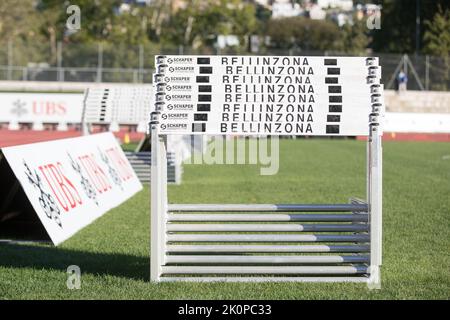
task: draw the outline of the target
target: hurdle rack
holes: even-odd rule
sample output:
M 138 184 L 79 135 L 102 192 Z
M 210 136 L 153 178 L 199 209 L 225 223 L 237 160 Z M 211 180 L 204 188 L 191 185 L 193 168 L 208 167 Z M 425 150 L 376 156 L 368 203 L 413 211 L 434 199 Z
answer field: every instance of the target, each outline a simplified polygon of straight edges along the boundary
M 382 262 L 382 140 L 379 118 L 383 111 L 382 88 L 377 82 L 375 62 L 369 58 L 367 80 L 371 87 L 372 110 L 368 127 L 366 162 L 367 200 L 350 199 L 349 203 L 339 204 L 169 204 L 167 193 L 167 136 L 160 133 L 158 127 L 158 112 L 152 114 L 151 131 L 152 152 L 151 167 L 151 254 L 150 279 L 155 282 L 178 281 L 215 281 L 238 282 L 253 281 L 292 282 L 360 282 L 369 284 L 369 288 L 378 288 L 380 284 L 380 269 Z
M 92 124 L 109 124 L 111 131 L 119 131 L 119 125 L 137 125 L 137 131 L 146 132 L 149 115 L 151 111 L 152 101 L 152 88 L 148 85 L 119 85 L 121 86 L 96 87 L 88 88 L 85 92 L 83 116 L 83 128 Z

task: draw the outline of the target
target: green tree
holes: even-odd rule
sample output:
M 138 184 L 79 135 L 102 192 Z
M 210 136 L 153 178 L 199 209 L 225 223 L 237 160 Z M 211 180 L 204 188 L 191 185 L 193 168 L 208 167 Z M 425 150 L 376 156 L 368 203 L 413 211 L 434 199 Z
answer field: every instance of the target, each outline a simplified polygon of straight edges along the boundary
M 240 0 L 220 0 L 212 2 L 206 2 L 191 0 L 185 9 L 180 10 L 173 15 L 164 26 L 164 32 L 160 34 L 164 43 L 180 44 L 197 48 L 206 47 L 214 45 L 218 35 L 235 35 L 239 37 L 241 44 L 245 44 L 246 38 L 257 30 L 257 21 L 255 13 L 255 7 Z
M 68 15 L 66 11 L 68 4 L 57 0 L 42 0 L 39 9 L 41 14 L 46 17 L 46 23 L 41 26 L 41 31 L 54 48 L 57 41 L 63 41 L 63 61 L 65 65 L 83 67 L 97 66 L 99 45 L 103 47 L 103 67 L 139 67 L 139 45 L 148 48 L 150 41 L 151 18 L 153 12 L 151 7 L 131 5 L 130 10 L 121 12 L 118 10 L 122 1 L 118 0 L 79 0 L 75 3 L 81 8 L 81 29 L 74 33 L 69 33 L 65 25 Z
M 342 26 L 342 40 L 339 49 L 344 52 L 356 55 L 364 54 L 366 51 L 369 44 L 370 40 L 367 34 L 366 19 L 358 20 L 353 16 L 353 23 L 348 23 Z
M 424 42 L 425 44 L 424 49 L 425 53 L 426 53 L 442 57 L 448 57 L 450 53 L 450 10 L 448 9 L 443 10 L 442 7 L 439 7 L 438 11 L 431 20 L 426 20 L 424 24 L 427 28 L 424 35 Z
M 341 49 L 342 34 L 338 26 L 333 22 L 326 20 L 313 20 L 303 17 L 289 17 L 291 18 L 274 19 L 270 20 L 268 28 L 268 34 L 271 39 L 271 45 L 275 48 L 285 49 L 292 48 L 299 48 L 306 51 L 313 50 L 324 51 Z
M 434 64 L 431 65 L 432 71 L 432 82 L 432 89 L 439 90 L 448 90 L 450 83 L 450 10 L 440 7 L 434 16 L 432 20 L 426 20 L 425 23 L 427 30 L 424 35 L 424 52 L 433 55 L 440 57 L 433 60 Z M 440 67 L 436 67 L 436 65 L 440 65 Z
M 36 11 L 34 0 L 24 0 L 20 1 L 10 0 L 2 0 L 0 3 L 0 41 L 7 41 L 19 37 L 24 39 L 28 39 L 36 35 L 35 30 L 36 24 L 39 20 Z
M 66 10 L 68 4 L 59 0 L 41 0 L 40 9 L 41 13 L 44 14 L 55 15 L 56 17 L 52 19 L 56 27 L 56 37 L 59 41 L 66 37 L 66 41 L 75 42 L 96 42 L 108 40 L 110 39 L 112 29 L 115 18 L 114 10 L 120 5 L 120 0 L 79 0 L 75 3 L 80 7 L 81 13 L 81 29 L 68 37 L 66 32 L 65 23 L 68 16 Z
M 44 38 L 41 34 L 39 28 L 43 21 L 43 19 L 36 10 L 36 4 L 34 0 L 24 0 L 20 1 L 10 0 L 2 0 L 0 3 L 0 64 L 6 64 L 10 62 L 14 65 L 24 65 L 30 62 L 37 62 L 46 61 L 46 56 L 48 56 L 48 47 Z
M 423 24 L 423 21 L 432 19 L 439 7 L 448 8 L 449 4 L 448 0 L 435 0 L 431 1 L 427 0 L 382 0 L 378 2 L 382 5 L 381 18 L 381 30 L 373 30 L 373 41 L 371 46 L 375 52 L 406 53 L 410 53 L 415 52 L 416 44 L 416 9 L 417 1 L 419 1 L 421 28 L 420 39 L 422 39 L 429 26 Z M 422 43 L 419 43 L 419 47 L 422 48 Z

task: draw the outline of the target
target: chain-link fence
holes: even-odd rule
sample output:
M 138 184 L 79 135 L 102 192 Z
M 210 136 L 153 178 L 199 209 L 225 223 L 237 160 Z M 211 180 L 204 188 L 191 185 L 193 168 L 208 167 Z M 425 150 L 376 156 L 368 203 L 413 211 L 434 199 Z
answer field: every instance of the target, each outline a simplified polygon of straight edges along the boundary
M 191 49 L 182 46 L 174 47 L 168 47 L 152 44 L 129 46 L 122 44 L 73 44 L 57 43 L 53 47 L 46 44 L 25 45 L 19 41 L 12 41 L 0 46 L 0 80 L 45 81 L 102 82 L 151 83 L 154 59 L 154 54 L 249 54 L 241 49 L 232 49 L 221 50 L 214 48 Z M 374 53 L 373 56 L 379 56 L 382 68 L 383 82 L 388 89 L 394 89 L 398 72 L 402 69 L 408 76 L 408 89 L 415 90 L 436 90 L 445 91 L 450 89 L 450 56 L 446 58 L 422 55 L 380 54 Z M 265 48 L 251 54 L 280 55 L 349 55 L 341 52 L 320 52 L 302 51 L 294 49 L 289 50 L 271 49 Z

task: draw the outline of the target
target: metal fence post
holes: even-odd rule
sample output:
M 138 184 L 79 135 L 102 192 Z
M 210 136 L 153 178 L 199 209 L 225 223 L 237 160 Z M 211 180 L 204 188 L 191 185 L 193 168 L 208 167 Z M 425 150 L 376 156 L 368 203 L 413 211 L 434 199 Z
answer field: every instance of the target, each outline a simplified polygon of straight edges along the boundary
M 22 81 L 27 81 L 28 79 L 28 69 L 27 67 L 23 67 L 22 70 Z
M 165 229 L 167 206 L 167 172 L 166 168 L 167 164 L 166 153 L 166 145 L 165 138 L 159 136 L 156 124 L 151 124 L 151 251 L 150 274 L 151 281 L 160 281 L 161 267 L 164 263 L 165 249 Z
M 408 62 L 409 58 L 407 54 L 404 54 L 402 59 L 403 65 L 403 71 L 406 75 L 408 78 Z
M 139 46 L 139 82 L 142 83 L 144 79 L 144 48 L 142 44 L 140 45 Z
M 57 81 L 64 81 L 64 72 L 62 68 L 62 42 L 60 41 L 58 42 L 57 43 Z
M 8 60 L 7 76 L 7 80 L 12 80 L 12 74 L 13 56 L 13 44 L 11 39 L 9 40 L 8 41 L 8 54 L 7 52 L 8 58 L 7 58 Z
M 102 77 L 103 59 L 103 46 L 100 42 L 98 45 L 98 56 L 97 73 L 97 82 L 102 82 Z

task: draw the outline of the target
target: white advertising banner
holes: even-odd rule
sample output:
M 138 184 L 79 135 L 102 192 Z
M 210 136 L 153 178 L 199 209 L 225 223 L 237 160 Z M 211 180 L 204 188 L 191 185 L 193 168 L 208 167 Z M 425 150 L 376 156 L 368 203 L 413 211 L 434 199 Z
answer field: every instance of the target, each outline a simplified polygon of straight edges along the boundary
M 70 237 L 78 231 L 89 224 L 109 210 L 119 205 L 142 189 L 142 185 L 112 133 L 108 132 L 94 135 L 68 139 L 10 147 L 2 149 L 4 155 L 53 243 L 57 245 Z
M 72 93 L 68 94 L 58 93 L 19 93 L 0 93 L 0 122 L 4 122 L 8 123 L 12 122 L 33 123 L 41 122 L 42 123 L 81 123 L 83 106 L 83 94 L 79 93 Z
M 316 57 L 284 56 L 156 56 L 156 72 L 154 76 L 155 94 L 155 111 L 152 115 L 152 123 L 157 126 L 160 134 L 228 134 L 251 135 L 255 134 L 290 135 L 322 135 L 365 136 L 369 135 L 371 124 L 377 124 L 378 115 L 384 111 L 383 87 L 380 83 L 381 73 L 377 58 L 369 57 Z
M 450 114 L 438 113 L 406 113 L 386 112 L 384 120 L 384 130 L 387 132 L 418 133 L 450 133 Z

